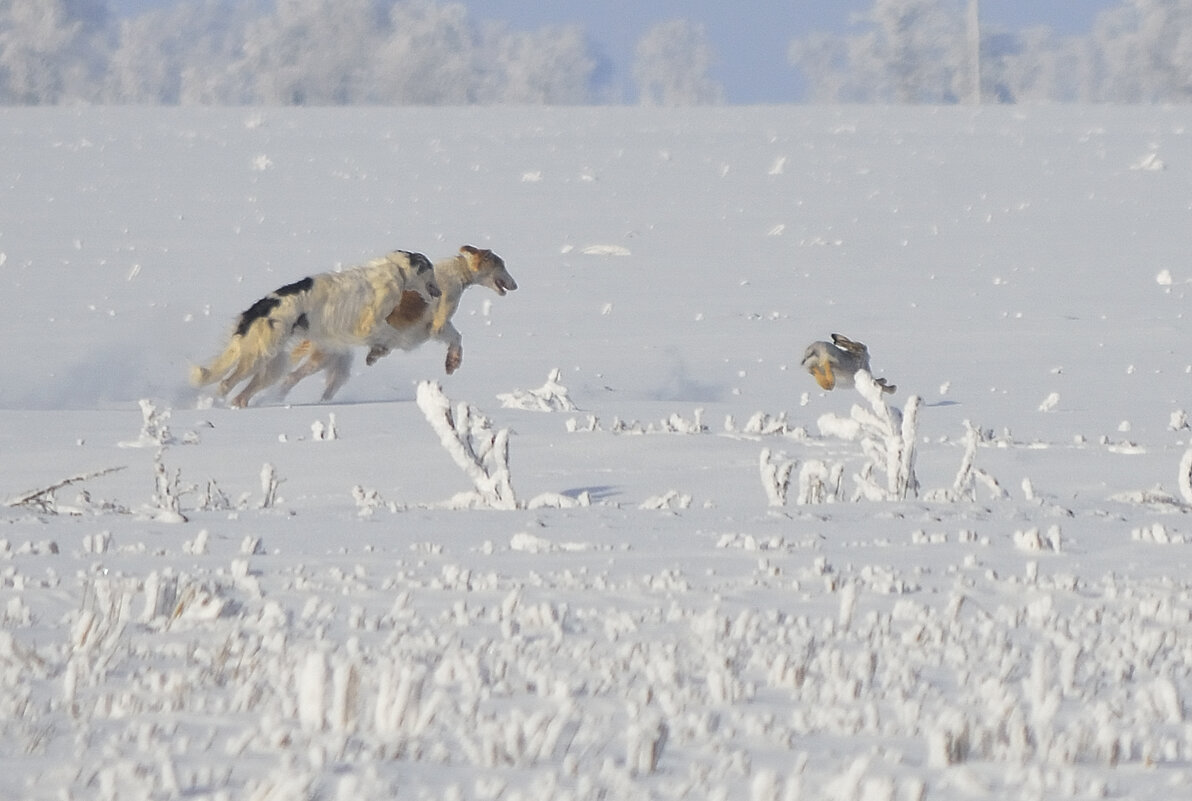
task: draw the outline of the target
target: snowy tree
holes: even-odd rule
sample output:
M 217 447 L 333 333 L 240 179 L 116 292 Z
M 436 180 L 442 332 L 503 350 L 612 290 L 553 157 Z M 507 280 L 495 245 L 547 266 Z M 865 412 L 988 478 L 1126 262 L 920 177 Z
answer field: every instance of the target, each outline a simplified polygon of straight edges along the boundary
M 250 22 L 246 36 L 243 57 L 232 69 L 251 88 L 253 102 L 288 105 L 340 105 L 358 101 L 369 79 L 370 55 L 382 44 L 385 17 L 372 0 L 278 0 L 275 13 Z
M 1104 76 L 1099 99 L 1114 102 L 1187 102 L 1192 100 L 1192 0 L 1127 0 L 1122 5 L 1099 15 L 1093 33 L 1093 40 Z
M 1098 15 L 1093 30 L 1085 36 L 1058 37 L 1045 27 L 1013 32 L 983 26 L 979 45 L 983 99 L 998 102 L 1099 102 L 1144 103 L 1192 101 L 1192 0 L 1126 0 Z M 966 3 L 962 0 L 875 0 L 871 9 L 856 19 L 863 27 L 857 35 L 842 36 L 819 34 L 793 41 L 788 55 L 806 77 L 812 99 L 825 102 L 951 103 L 961 100 L 971 91 L 972 69 L 966 62 Z
M 51 104 L 92 100 L 106 65 L 106 10 L 102 0 L 4 0 L 0 5 L 0 104 Z
M 848 37 L 819 35 L 793 42 L 790 51 L 790 60 L 801 68 L 809 82 L 814 100 L 849 102 L 953 103 L 971 94 L 972 76 L 968 47 L 967 4 L 961 0 L 876 0 L 871 9 L 856 19 L 866 27 L 863 33 Z
M 480 97 L 477 34 L 462 5 L 450 4 L 442 6 L 429 2 L 405 2 L 393 5 L 388 16 L 389 34 L 369 56 L 376 76 L 369 101 L 398 105 L 468 104 L 477 102 Z
M 249 88 L 238 84 L 230 68 L 242 55 L 245 34 L 249 24 L 263 13 L 260 1 L 234 3 L 230 0 L 195 0 L 121 21 L 101 95 L 106 102 L 153 104 L 224 104 L 250 102 Z
M 593 98 L 600 63 L 590 42 L 578 27 L 515 31 L 499 23 L 474 24 L 464 4 L 417 0 L 188 0 L 109 24 L 103 0 L 0 0 L 0 103 L 21 104 L 77 102 L 320 105 L 368 104 L 585 103 Z
M 486 102 L 529 104 L 582 104 L 591 100 L 593 80 L 598 64 L 592 47 L 579 27 L 546 28 L 535 32 L 517 32 L 494 26 L 493 33 L 483 45 L 486 52 L 496 53 L 495 63 L 499 65 L 499 96 L 482 98 Z
M 714 60 L 714 53 L 703 26 L 684 20 L 674 20 L 655 25 L 639 41 L 636 48 L 633 74 L 639 88 L 640 103 L 647 105 L 673 106 L 718 104 L 724 101 L 723 86 L 708 77 L 708 72 Z

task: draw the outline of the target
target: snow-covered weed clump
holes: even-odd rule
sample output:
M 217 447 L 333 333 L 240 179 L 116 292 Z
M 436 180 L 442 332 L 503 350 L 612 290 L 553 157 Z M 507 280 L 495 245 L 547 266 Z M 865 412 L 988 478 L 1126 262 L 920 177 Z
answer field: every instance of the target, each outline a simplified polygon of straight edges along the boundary
M 762 411 L 758 411 L 751 415 L 744 425 L 739 428 L 735 419 L 732 415 L 726 416 L 724 430 L 726 434 L 741 434 L 757 436 L 785 436 L 795 439 L 806 439 L 808 433 L 804 427 L 792 425 L 788 420 L 785 410 L 774 416 Z
M 561 371 L 556 368 L 551 370 L 543 386 L 532 390 L 515 390 L 511 393 L 499 394 L 497 397 L 505 408 L 544 412 L 563 411 L 575 411 L 577 408 L 570 398 L 568 390 L 561 382 Z
M 867 462 L 854 477 L 857 486 L 855 499 L 898 501 L 918 494 L 919 483 L 915 474 L 917 418 L 922 399 L 917 395 L 909 397 L 904 411 L 887 404 L 882 388 L 866 370 L 855 374 L 856 389 L 869 404 L 869 408 L 854 404 L 847 419 L 831 414 L 823 415 L 818 422 L 821 434 L 859 442 Z
M 143 398 L 138 402 L 142 415 L 142 426 L 137 439 L 119 443 L 121 448 L 163 448 L 176 442 L 168 425 L 173 412 L 169 409 L 159 409 L 152 400 Z
M 809 459 L 802 463 L 775 455 L 767 448 L 760 451 L 759 466 L 762 484 L 770 506 L 781 507 L 786 505 L 794 471 L 798 468 L 796 501 L 798 505 L 832 503 L 844 500 L 843 476 L 845 466 L 841 463 L 829 464 L 819 459 Z
M 614 417 L 609 429 L 610 433 L 619 434 L 641 435 L 662 434 L 673 434 L 690 435 L 707 433 L 708 429 L 703 420 L 703 408 L 696 408 L 689 419 L 681 413 L 675 412 L 655 423 L 643 423 L 637 420 L 627 421 L 623 420 L 618 416 Z M 599 426 L 599 421 L 595 420 L 595 425 Z

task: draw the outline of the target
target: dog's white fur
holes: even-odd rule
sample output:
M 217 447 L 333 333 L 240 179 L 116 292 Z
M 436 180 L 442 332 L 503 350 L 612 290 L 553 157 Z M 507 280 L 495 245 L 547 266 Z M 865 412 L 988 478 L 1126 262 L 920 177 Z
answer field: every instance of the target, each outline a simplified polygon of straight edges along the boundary
M 468 286 L 485 286 L 502 296 L 518 287 L 501 258 L 490 250 L 464 245 L 457 255 L 436 262 L 433 266 L 435 282 L 442 293 L 436 302 L 426 302 L 421 295 L 406 291 L 386 320 L 387 324 L 374 327 L 366 342 L 370 349 L 366 361 L 370 366 L 393 350 L 413 350 L 433 338 L 448 345 L 445 366 L 447 374 L 453 373 L 462 363 L 462 337 L 451 321 Z M 321 371 L 327 371 L 325 401 L 347 380 L 352 360 L 351 347 L 331 342 L 311 338 L 295 348 L 293 354 L 297 360 L 306 355 L 306 360 L 288 375 L 280 387 L 283 396 L 303 379 Z
M 869 353 L 867 347 L 862 343 L 854 341 L 840 334 L 831 334 L 832 342 L 816 341 L 807 347 L 801 364 L 816 380 L 823 389 L 831 390 L 837 387 L 851 387 L 855 385 L 855 374 L 861 370 L 870 371 Z M 884 393 L 895 393 L 896 386 L 887 384 L 885 379 L 875 379 Z
M 394 251 L 364 265 L 337 272 L 322 273 L 285 286 L 262 298 L 241 314 L 223 352 L 208 365 L 192 367 L 191 381 L 197 388 L 218 382 L 219 396 L 224 396 L 245 379 L 248 385 L 230 402 L 235 407 L 245 407 L 253 395 L 279 380 L 289 365 L 289 344 L 294 337 L 301 337 L 350 354 L 350 347 L 369 343 L 376 329 L 387 327 L 386 318 L 399 304 L 404 292 L 411 292 L 430 301 L 440 294 L 430 261 L 421 253 Z M 339 387 L 329 385 L 324 399 L 329 399 Z

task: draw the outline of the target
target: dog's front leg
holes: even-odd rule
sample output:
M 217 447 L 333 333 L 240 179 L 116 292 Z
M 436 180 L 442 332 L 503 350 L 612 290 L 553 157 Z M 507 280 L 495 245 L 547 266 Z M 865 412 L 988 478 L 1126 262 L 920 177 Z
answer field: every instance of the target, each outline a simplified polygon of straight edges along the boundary
M 434 337 L 439 340 L 445 342 L 448 346 L 445 363 L 445 370 L 448 375 L 452 374 L 461 366 L 463 357 L 462 337 L 458 330 L 448 321 Z

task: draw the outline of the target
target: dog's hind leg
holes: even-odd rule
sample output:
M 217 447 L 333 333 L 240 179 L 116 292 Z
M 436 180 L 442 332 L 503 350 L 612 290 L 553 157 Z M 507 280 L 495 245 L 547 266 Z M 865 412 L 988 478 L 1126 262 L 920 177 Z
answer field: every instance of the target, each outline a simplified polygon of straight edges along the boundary
M 280 389 L 280 394 L 283 399 L 300 381 L 326 368 L 327 354 L 311 346 L 306 360 L 288 374 L 282 382 Z
M 288 361 L 288 355 L 284 351 L 276 354 L 260 365 L 245 388 L 233 399 L 231 406 L 238 408 L 245 408 L 252 396 L 275 383 L 284 374 Z
M 353 355 L 351 351 L 343 351 L 327 355 L 325 368 L 327 372 L 326 387 L 321 400 L 326 402 L 331 400 L 338 391 L 346 382 L 350 376 L 351 367 L 353 360 Z

